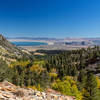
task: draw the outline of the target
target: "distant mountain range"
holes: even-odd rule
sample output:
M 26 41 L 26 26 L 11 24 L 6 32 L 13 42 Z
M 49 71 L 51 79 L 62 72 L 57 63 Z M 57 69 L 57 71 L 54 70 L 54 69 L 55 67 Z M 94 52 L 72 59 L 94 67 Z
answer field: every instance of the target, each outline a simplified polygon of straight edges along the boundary
M 56 38 L 48 38 L 42 37 L 44 38 L 40 37 L 35 37 L 37 38 L 31 37 L 16 37 L 12 38 L 8 37 L 7 39 L 22 39 L 35 40 L 60 40 Z

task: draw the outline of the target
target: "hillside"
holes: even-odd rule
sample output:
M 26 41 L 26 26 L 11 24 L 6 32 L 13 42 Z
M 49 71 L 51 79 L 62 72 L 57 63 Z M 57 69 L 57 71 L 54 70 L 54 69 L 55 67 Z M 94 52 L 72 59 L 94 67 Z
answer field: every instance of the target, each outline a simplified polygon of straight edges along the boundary
M 33 52 L 29 52 L 18 47 L 17 47 L 9 42 L 1 35 L 0 37 L 1 41 L 1 53 L 0 58 L 1 56 L 0 65 L 0 83 L 1 81 L 0 93 L 2 93 L 1 97 L 5 98 L 4 100 L 8 100 L 6 98 L 18 98 L 14 100 L 20 100 L 18 99 L 24 100 L 24 98 L 27 100 L 35 99 L 38 100 L 51 100 L 52 97 L 54 99 L 53 100 L 66 100 L 64 99 L 57 99 L 59 98 L 59 94 L 55 94 L 54 91 L 57 93 L 60 93 L 60 97 L 62 98 L 67 96 L 68 97 L 74 97 L 78 100 L 99 100 L 100 96 L 100 47 L 98 46 L 91 47 L 74 50 L 52 50 L 54 51 L 48 50 L 38 50 L 36 51 L 39 55 L 37 55 L 37 54 Z M 48 89 L 54 93 L 47 94 L 47 92 L 46 92 Z M 8 88 L 10 84 L 15 84 L 10 86 L 11 87 L 16 87 L 12 89 L 10 88 Z M 9 82 L 5 83 L 5 80 Z M 70 99 L 65 99 L 68 100 L 72 100 Z M 2 91 L 2 87 L 3 85 L 3 89 Z M 55 95 L 57 98 L 55 99 Z M 39 54 L 43 54 L 44 55 L 41 55 Z M 17 91 L 22 90 L 19 92 Z M 22 95 L 21 96 L 21 97 L 18 96 Z M 9 85 L 4 85 L 7 84 Z M 27 89 L 30 88 L 32 89 Z M 27 98 L 28 98 L 30 99 L 26 99 Z
M 6 61 L 7 63 L 12 62 L 17 60 L 15 59 L 22 59 L 23 57 L 28 58 L 30 55 L 31 54 L 27 51 L 20 48 L 16 47 L 17 46 L 11 43 L 5 38 L 1 35 L 0 36 L 0 58 Z

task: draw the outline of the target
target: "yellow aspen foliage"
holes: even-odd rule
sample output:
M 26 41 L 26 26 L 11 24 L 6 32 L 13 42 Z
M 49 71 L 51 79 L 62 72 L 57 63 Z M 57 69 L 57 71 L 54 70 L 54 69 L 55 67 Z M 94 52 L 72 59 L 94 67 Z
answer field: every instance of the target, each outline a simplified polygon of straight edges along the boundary
M 97 86 L 98 89 L 100 89 L 100 80 L 98 76 L 96 76 Z
M 34 61 L 33 65 L 40 65 L 38 66 L 43 67 L 44 64 L 45 66 L 45 61 L 44 60 L 38 61 L 39 60 L 35 61 Z
M 52 68 L 49 74 L 50 78 L 51 81 L 55 81 L 56 80 L 58 75 L 56 69 L 54 68 Z
M 58 73 L 57 72 L 55 68 L 52 68 L 50 72 L 54 73 Z
M 31 65 L 30 69 L 32 72 L 36 72 L 40 73 L 44 70 L 46 69 L 41 67 L 37 64 L 32 66 Z
M 89 96 L 89 92 L 85 89 L 84 88 L 81 92 L 83 96 L 83 99 L 81 100 L 85 100 L 87 98 L 84 98 Z
M 42 93 L 43 89 L 40 85 L 41 84 L 37 84 L 37 86 L 33 85 L 35 86 L 28 86 L 28 88 L 30 88 L 34 90 L 41 91 Z
M 49 76 L 52 77 L 57 78 L 57 74 L 55 73 L 49 73 Z
M 34 90 L 38 90 L 37 89 L 35 85 L 33 86 L 28 86 L 28 88 L 30 88 Z
M 12 67 L 17 66 L 26 67 L 29 63 L 30 65 L 30 63 L 29 59 L 28 61 L 17 61 L 12 63 L 9 67 L 14 68 Z
M 58 75 L 56 74 L 58 73 L 51 73 L 53 72 L 49 73 L 50 79 L 51 81 L 55 81 L 56 80 Z
M 65 95 L 75 96 L 76 98 L 76 100 L 82 100 L 82 95 L 80 91 L 78 90 L 77 85 L 73 78 L 74 77 L 66 76 L 63 80 L 63 81 L 59 79 L 58 79 L 52 84 L 52 88 L 60 92 Z
M 30 69 L 31 71 L 40 73 L 46 69 L 44 68 L 43 67 L 44 63 L 45 65 L 44 61 L 34 61 L 33 65 L 30 67 Z

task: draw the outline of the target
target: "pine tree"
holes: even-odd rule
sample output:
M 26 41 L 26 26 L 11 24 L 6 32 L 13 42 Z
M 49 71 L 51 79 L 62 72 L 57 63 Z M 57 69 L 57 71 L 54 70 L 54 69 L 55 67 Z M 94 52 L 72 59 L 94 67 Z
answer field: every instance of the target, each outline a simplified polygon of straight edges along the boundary
M 83 90 L 83 89 L 85 86 L 86 82 L 86 78 L 87 78 L 85 70 L 81 70 L 78 76 L 79 85 L 79 89 L 82 90 Z
M 87 76 L 87 80 L 85 88 L 86 92 L 84 96 L 85 98 L 83 99 L 88 100 L 100 100 L 98 92 L 97 83 L 96 78 L 93 74 L 89 73 Z

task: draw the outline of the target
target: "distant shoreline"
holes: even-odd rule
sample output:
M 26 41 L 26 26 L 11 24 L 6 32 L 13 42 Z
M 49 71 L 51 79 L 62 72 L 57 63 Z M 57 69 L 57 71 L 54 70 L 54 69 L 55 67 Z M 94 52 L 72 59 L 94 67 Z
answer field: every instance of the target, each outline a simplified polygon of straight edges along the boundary
M 13 42 L 40 42 L 47 43 L 49 45 L 53 45 L 55 43 L 51 41 L 41 40 L 37 40 L 25 39 L 8 39 L 8 41 Z
M 77 45 L 73 44 L 75 45 L 71 44 L 73 45 L 65 44 L 65 42 L 73 42 L 71 41 L 79 42 L 79 44 L 81 40 L 81 42 L 84 41 L 80 39 L 76 40 L 71 40 L 73 39 L 69 40 L 65 39 L 67 40 L 39 40 L 25 39 L 8 39 L 8 41 L 13 42 L 41 42 L 49 44 L 47 45 L 41 45 L 35 46 L 37 45 L 33 46 L 18 46 L 29 51 L 34 51 L 43 49 L 41 50 L 74 50 L 84 48 L 86 48 L 90 46 L 94 46 L 92 45 Z M 89 40 L 88 40 L 83 40 L 86 41 L 88 44 Z

